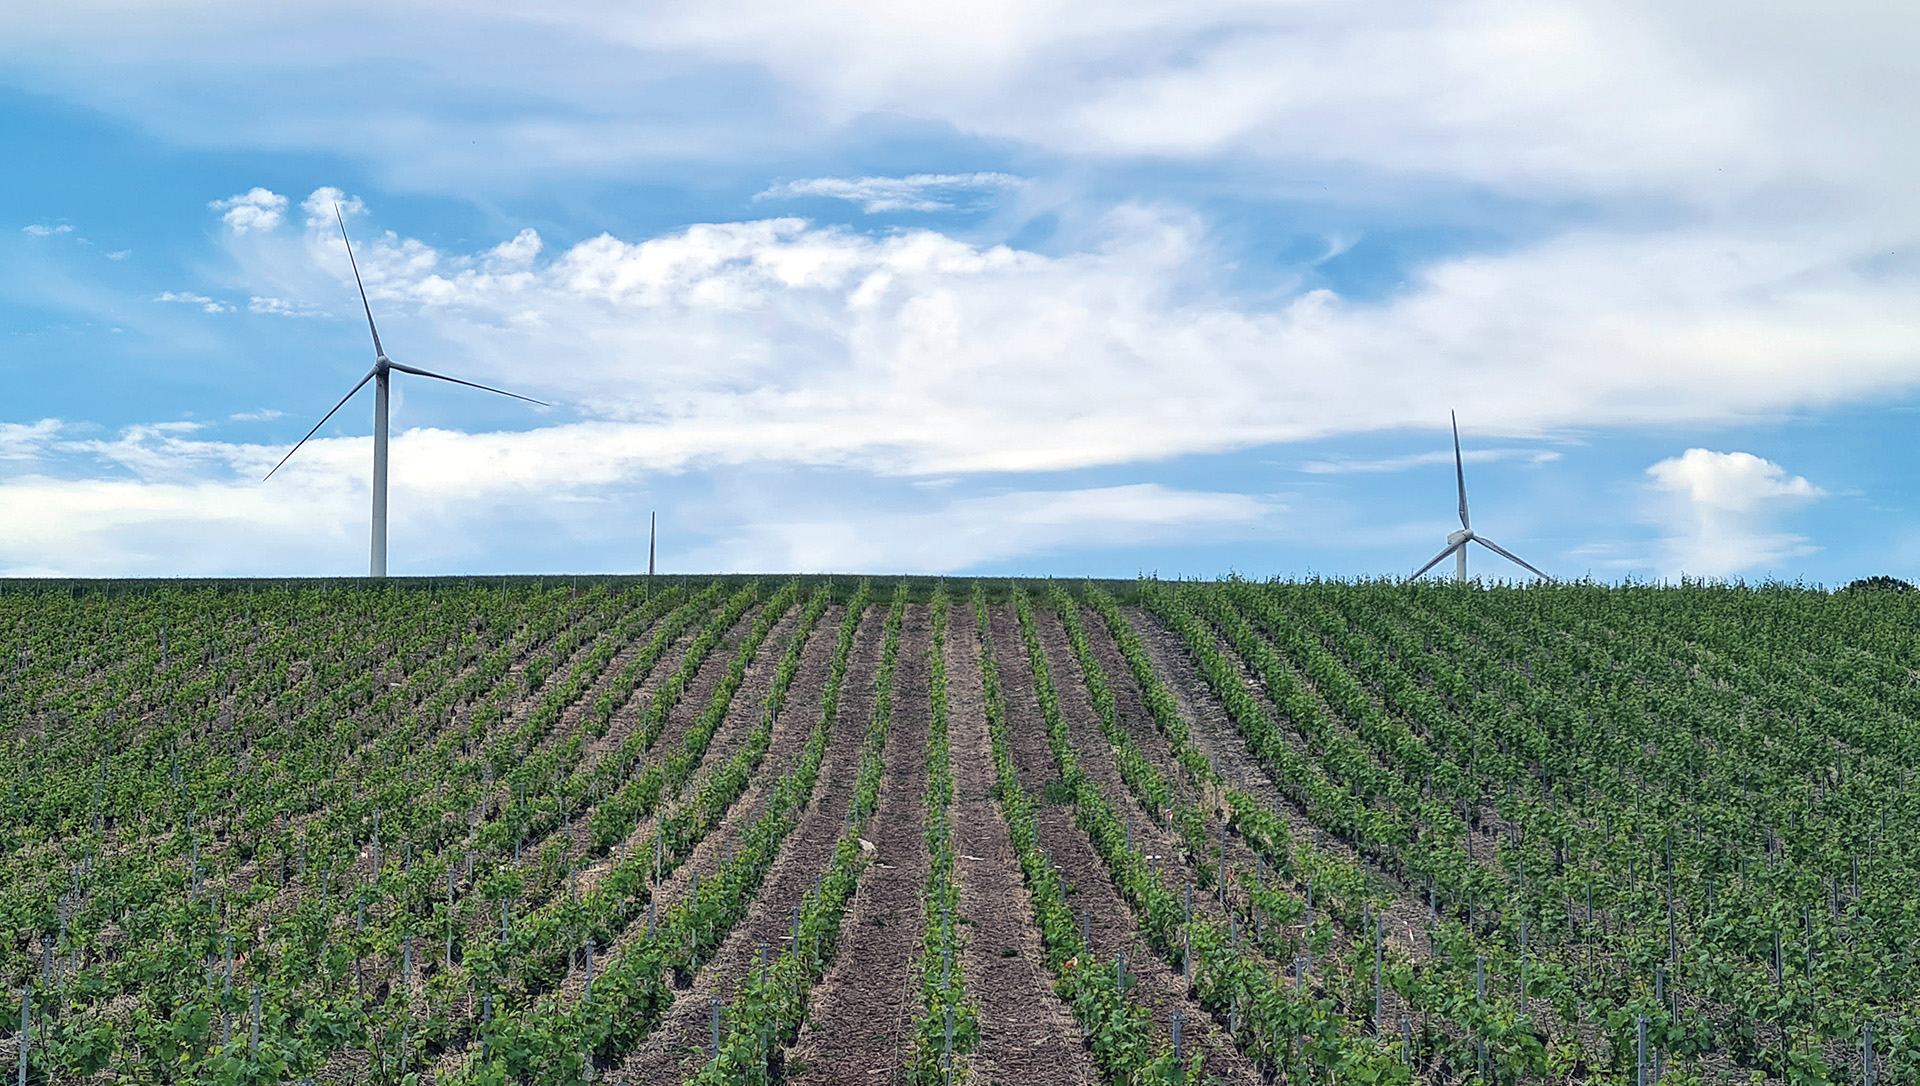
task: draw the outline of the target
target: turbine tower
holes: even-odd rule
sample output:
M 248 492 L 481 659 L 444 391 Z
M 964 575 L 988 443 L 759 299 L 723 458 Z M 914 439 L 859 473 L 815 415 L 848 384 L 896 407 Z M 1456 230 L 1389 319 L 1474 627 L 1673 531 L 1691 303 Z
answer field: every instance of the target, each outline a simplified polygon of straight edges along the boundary
M 1463 460 L 1458 436 L 1457 417 L 1450 411 L 1452 421 L 1461 529 L 1448 535 L 1446 548 L 1411 575 L 1410 579 L 1417 579 L 1450 555 L 1456 558 L 1455 577 L 1460 583 L 1467 580 L 1467 549 L 1469 543 L 1477 543 L 1519 565 L 1544 580 L 1551 582 L 1553 578 L 1471 529 L 1464 478 Z
M 436 379 L 491 392 L 543 406 L 549 404 L 522 395 L 394 362 L 385 355 L 351 248 L 340 210 L 336 203 L 334 209 L 368 322 L 376 357 L 373 368 L 286 455 L 262 481 L 268 480 L 370 380 L 376 383 L 374 423 L 373 474 L 369 577 L 385 578 L 387 570 L 387 519 L 390 374 L 395 371 Z

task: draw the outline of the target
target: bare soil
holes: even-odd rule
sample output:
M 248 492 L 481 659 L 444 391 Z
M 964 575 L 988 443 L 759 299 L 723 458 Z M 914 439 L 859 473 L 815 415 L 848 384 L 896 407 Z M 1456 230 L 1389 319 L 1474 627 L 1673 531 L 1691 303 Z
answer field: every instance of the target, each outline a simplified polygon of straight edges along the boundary
M 809 637 L 790 688 L 788 706 L 775 720 L 768 751 L 748 788 L 732 803 L 723 819 L 701 842 L 687 866 L 711 872 L 742 828 L 760 815 L 767 789 L 790 765 L 816 720 L 837 629 L 826 622 L 841 608 L 829 608 Z M 757 724 L 781 662 L 798 625 L 797 609 L 792 621 L 777 626 L 750 667 L 689 788 L 695 793 L 706 778 L 733 758 Z M 563 1005 L 572 1003 L 584 994 L 585 970 L 575 966 L 561 987 Z M 583 891 L 610 870 L 618 858 L 618 849 L 582 875 Z M 629 847 L 641 847 L 663 812 L 657 811 L 627 838 Z M 627 932 L 620 947 L 644 930 L 644 917 L 640 927 Z M 674 901 L 655 892 L 656 910 Z
M 709 700 L 713 688 L 731 661 L 732 653 L 758 616 L 759 607 L 749 608 L 719 641 L 703 662 L 668 718 L 660 740 L 652 750 L 660 751 L 671 736 L 682 736 Z M 681 667 L 697 628 L 679 639 L 673 649 L 663 654 L 646 681 L 615 719 L 618 723 L 625 716 L 628 731 L 645 712 L 655 692 Z M 468 943 L 491 939 L 497 934 L 498 914 L 480 909 L 465 926 L 463 938 Z M 458 1065 L 466 1050 L 463 1043 L 450 1046 L 437 1060 L 434 1070 L 441 1074 Z M 612 866 L 605 858 L 579 875 L 582 894 Z M 575 850 L 581 848 L 590 824 L 591 808 L 574 821 L 569 832 L 575 835 Z M 441 953 L 426 947 L 422 967 L 429 972 L 441 967 Z M 531 863 L 538 857 L 541 842 L 531 841 L 522 850 L 521 866 Z M 518 916 L 542 903 L 524 898 L 514 906 Z M 568 978 L 567 985 L 584 989 L 584 970 Z M 537 702 L 525 697 L 514 708 L 516 717 Z M 469 1004 L 463 1019 L 471 1018 L 475 1009 Z M 746 683 L 736 697 L 736 704 L 745 691 Z M 566 894 L 564 880 L 557 891 Z M 491 804 L 497 813 L 501 802 Z M 476 863 L 475 878 L 482 874 Z M 697 707 L 689 705 L 698 697 Z
M 1144 805 L 1122 778 L 1114 749 L 1101 731 L 1082 669 L 1057 612 L 1035 612 L 1036 627 L 1053 676 L 1062 715 L 1065 719 L 1083 770 L 1097 784 L 1113 810 L 1131 825 L 1135 846 L 1157 864 L 1163 886 L 1175 891 L 1198 882 L 1197 860 L 1171 825 L 1152 822 Z M 1145 733 L 1128 736 L 1175 789 L 1185 785 L 1188 801 L 1198 803 L 1205 817 L 1209 845 L 1218 842 L 1225 809 L 1210 792 L 1184 783 L 1184 771 L 1173 757 L 1169 740 L 1149 725 Z M 1146 711 L 1130 670 L 1116 673 L 1102 662 L 1109 689 L 1115 694 L 1116 718 Z M 1225 838 L 1228 867 L 1253 876 L 1255 855 L 1241 838 L 1230 834 Z M 1194 913 L 1225 922 L 1226 910 L 1215 895 L 1196 890 L 1193 899 Z M 1117 649 L 1102 629 L 1091 629 L 1082 618 L 1096 662 L 1100 661 L 1098 633 L 1117 654 Z M 1242 952 L 1257 956 L 1251 945 Z
M 857 780 L 861 745 L 874 708 L 874 684 L 880 661 L 885 608 L 873 607 L 863 616 L 855 638 L 821 770 L 811 802 L 785 841 L 746 918 L 733 930 L 713 959 L 699 970 L 690 989 L 680 992 L 654 1032 L 608 1077 L 610 1082 L 644 1084 L 680 1082 L 705 1061 L 710 1038 L 711 999 L 720 998 L 724 1007 L 737 993 L 740 981 L 758 960 L 759 944 L 767 944 L 769 957 L 782 947 L 790 931 L 792 913 L 829 862 L 841 832 Z M 658 893 L 665 896 L 684 894 L 692 865 L 684 865 Z M 816 676 L 797 678 L 794 687 L 823 692 L 827 677 L 824 667 Z M 811 713 L 788 710 L 795 723 L 808 730 L 818 719 L 818 693 Z M 784 773 L 793 765 L 791 756 L 782 764 L 771 753 L 760 774 Z M 824 621 L 816 636 L 829 639 L 828 662 L 838 630 Z M 743 799 L 728 816 L 730 822 L 759 807 Z
M 1365 862 L 1345 841 L 1319 830 L 1303 809 L 1277 787 L 1238 732 L 1228 712 L 1195 668 L 1179 635 L 1142 608 L 1128 608 L 1124 613 L 1144 644 L 1153 667 L 1171 693 L 1195 747 L 1212 758 L 1221 776 L 1283 817 L 1296 840 L 1314 842 L 1319 849 L 1356 865 Z M 1393 887 L 1391 901 L 1380 917 L 1387 944 L 1401 954 L 1418 959 L 1429 956 L 1425 934 L 1430 913 L 1422 891 L 1388 878 L 1380 881 Z M 1395 1022 L 1407 1008 L 1399 995 L 1388 992 L 1382 1006 L 1384 1021 Z M 1243 844 L 1229 834 L 1229 862 L 1242 870 L 1251 865 Z M 1341 928 L 1333 950 L 1341 954 L 1369 935 Z M 1291 889 L 1297 896 L 1309 889 L 1295 882 Z
M 969 1062 L 972 1082 L 1092 1086 L 1100 1080 L 1067 1005 L 1054 993 L 1038 925 L 1004 818 L 992 794 L 996 779 L 981 676 L 981 647 L 971 606 L 952 610 L 945 659 L 948 677 L 950 757 L 956 793 L 951 811 L 960 893 L 960 923 L 964 928 L 963 956 L 967 987 L 979 1014 L 980 1042 Z
M 931 863 L 924 836 L 928 776 L 926 762 L 931 710 L 929 695 L 930 611 L 924 607 L 908 607 L 904 613 L 878 805 L 862 836 L 877 846 L 841 924 L 841 937 L 834 962 L 814 990 L 808 1022 L 797 1039 L 789 1060 L 797 1083 L 902 1083 L 914 1044 L 913 1022 L 920 1005 L 916 968 L 924 933 L 922 895 Z
M 1023 786 L 1043 799 L 1036 811 L 1041 843 L 1068 884 L 1072 908 L 1089 915 L 1092 952 L 1109 961 L 1124 949 L 1130 975 L 1137 984 L 1132 996 L 1151 1013 L 1162 1035 L 1170 1035 L 1172 1006 L 1182 1005 L 1186 1041 L 1204 1055 L 1203 1072 L 1227 1083 L 1261 1083 L 1262 1075 L 1190 996 L 1185 978 L 1151 949 L 1135 926 L 1131 910 L 1118 894 L 1105 867 L 1086 836 L 1075 823 L 1071 802 L 1048 802 L 1048 784 L 1059 780 L 1035 691 L 1034 678 L 1016 618 L 1010 608 L 992 609 L 990 626 L 1007 706 L 1009 740 Z
M 796 605 L 776 622 L 749 665 L 723 719 L 710 740 L 701 761 L 682 790 L 684 796 L 693 796 L 705 778 L 732 759 L 758 724 L 764 704 L 801 617 L 804 606 Z M 661 818 L 673 805 L 664 802 L 653 814 L 641 820 L 622 842 L 583 873 L 583 889 L 597 883 L 620 859 L 625 850 L 643 847 Z M 671 737 L 665 730 L 643 764 L 663 760 L 684 747 L 686 733 L 706 709 L 712 687 L 694 712 L 684 715 L 678 710 L 687 707 L 684 700 L 669 717 L 669 729 L 678 723 L 678 732 Z M 700 671 L 702 679 L 711 671 L 716 684 L 731 664 L 733 652 L 714 651 Z M 574 822 L 574 846 L 577 854 L 586 847 L 591 812 Z M 812 723 L 792 720 L 791 705 L 780 723 L 803 730 Z M 806 650 L 818 655 L 821 630 L 816 626 Z M 763 763 L 762 774 L 776 762 Z M 830 657 L 831 643 L 824 650 Z M 715 829 L 724 830 L 730 821 Z

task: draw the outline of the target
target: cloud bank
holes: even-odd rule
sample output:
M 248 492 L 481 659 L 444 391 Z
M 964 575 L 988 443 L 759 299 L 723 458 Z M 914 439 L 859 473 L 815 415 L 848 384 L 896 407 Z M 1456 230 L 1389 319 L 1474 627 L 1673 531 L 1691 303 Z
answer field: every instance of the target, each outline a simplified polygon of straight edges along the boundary
M 760 198 L 828 197 L 869 213 L 957 211 L 1031 177 L 997 237 L 905 228 L 885 235 L 724 207 L 702 223 L 554 246 L 516 220 L 485 241 L 429 243 L 427 227 L 388 230 L 364 201 L 327 187 L 299 201 L 260 185 L 212 203 L 232 267 L 227 282 L 160 294 L 178 318 L 248 309 L 221 326 L 274 316 L 358 319 L 332 209 L 365 228 L 368 283 L 395 358 L 564 400 L 524 435 L 420 433 L 412 441 L 440 474 L 496 470 L 515 486 L 549 486 L 563 469 L 605 488 L 720 466 L 787 464 L 924 480 L 1123 466 L 1288 442 L 1444 424 L 1436 404 L 1456 405 L 1473 433 L 1519 438 L 1630 425 L 1706 426 L 1894 395 L 1920 387 L 1920 216 L 1909 190 L 1920 169 L 1920 86 L 1909 56 L 1920 10 L 1844 2 L 1837 9 L 1587 0 L 1256 4 L 993 0 L 964 6 L 668 0 L 640 14 L 600 3 L 398 5 L 342 0 L 282 11 L 226 0 L 77 0 L 56 10 L 0 11 L 0 50 L 11 84 L 121 117 L 168 146 L 338 156 L 393 189 L 491 206 L 551 182 L 724 177 L 742 195 L 788 175 Z M 1404 276 L 1366 297 L 1291 279 L 1247 285 L 1245 246 L 1222 240 L 1214 202 L 1238 198 L 1272 216 L 1355 207 L 1358 234 L 1378 221 L 1474 236 L 1408 259 Z M 1716 504 L 1740 471 L 1691 463 L 1691 451 L 1649 479 L 1672 544 L 1665 568 L 1728 569 L 1734 554 L 1800 554 L 1775 518 L 1817 497 L 1776 492 L 1744 511 Z M 254 452 L 205 453 L 178 435 L 141 437 L 157 487 L 218 483 Z M 1419 458 L 1315 461 L 1320 473 L 1394 470 Z M 873 130 L 906 130 L 909 155 L 863 155 Z M 1010 241 L 1050 215 L 1070 223 L 1049 241 Z
M 709 223 L 631 241 L 604 234 L 550 254 L 532 229 L 490 248 L 456 253 L 389 232 L 364 239 L 360 266 L 395 358 L 559 398 L 589 419 L 647 424 L 649 449 L 669 466 L 764 459 L 838 465 L 891 474 L 1046 471 L 1141 462 L 1383 429 L 1438 427 L 1433 389 L 1444 388 L 1472 432 L 1535 435 L 1576 426 L 1716 422 L 1867 395 L 1920 380 L 1920 316 L 1903 287 L 1830 262 L 1818 246 L 1697 230 L 1629 241 L 1602 234 L 1569 235 L 1511 253 L 1436 261 L 1398 296 L 1362 302 L 1319 288 L 1267 305 L 1222 285 L 1204 224 L 1177 209 L 1132 205 L 1113 210 L 1085 249 L 1053 255 L 913 228 L 878 237 L 792 218 Z M 330 222 L 229 237 L 241 284 L 254 296 L 307 307 L 354 298 L 344 252 Z
M 1775 569 L 1785 560 L 1814 552 L 1807 537 L 1781 530 L 1781 522 L 1793 512 L 1825 496 L 1825 492 L 1803 477 L 1789 475 L 1781 465 L 1746 452 L 1719 452 L 1696 447 L 1652 465 L 1646 471 L 1655 500 L 1655 519 L 1662 529 L 1660 561 L 1664 576 L 1723 577 Z

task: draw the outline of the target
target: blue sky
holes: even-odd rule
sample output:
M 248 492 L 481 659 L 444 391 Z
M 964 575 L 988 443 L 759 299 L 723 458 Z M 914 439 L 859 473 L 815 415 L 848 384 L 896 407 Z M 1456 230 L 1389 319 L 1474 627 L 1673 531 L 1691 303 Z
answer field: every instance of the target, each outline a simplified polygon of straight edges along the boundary
M 397 377 L 391 570 L 402 574 L 643 569 L 648 511 L 660 511 L 664 568 L 1111 575 L 1404 575 L 1439 550 L 1455 521 L 1447 410 L 1459 410 L 1475 528 L 1557 576 L 1845 580 L 1874 573 L 1920 575 L 1920 509 L 1908 452 L 1920 402 L 1919 79 L 1909 62 L 1920 15 L 1878 3 L 1794 11 L 1715 3 L 1087 3 L 1065 0 L 910 6 L 800 0 L 791 3 L 259 5 L 81 0 L 56 13 L 0 13 L 0 372 L 0 573 L 91 575 L 347 574 L 365 569 L 372 398 L 363 391 L 270 483 L 259 478 L 367 370 L 372 354 L 331 209 L 342 205 L 391 357 L 552 401 L 550 408 Z M 1477 551 L 1474 572 L 1505 577 L 1514 568 Z

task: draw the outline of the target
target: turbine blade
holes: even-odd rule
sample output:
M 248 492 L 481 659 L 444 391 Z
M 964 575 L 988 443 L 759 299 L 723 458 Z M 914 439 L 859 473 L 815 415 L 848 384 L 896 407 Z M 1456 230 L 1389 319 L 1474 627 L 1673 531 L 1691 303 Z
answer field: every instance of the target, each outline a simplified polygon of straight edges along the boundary
M 1475 535 L 1474 539 L 1491 550 L 1528 570 L 1545 581 L 1554 582 L 1553 578 L 1491 541 L 1481 536 Z
M 437 379 L 502 395 L 543 406 L 552 406 L 549 403 L 504 390 L 405 365 L 389 360 L 389 364 L 392 369 L 413 375 Z
M 376 352 L 376 357 L 384 357 L 384 352 L 381 345 L 364 288 L 344 225 L 344 221 L 337 203 L 335 203 L 336 218 L 343 238 L 363 304 Z
M 369 381 L 373 379 L 377 371 L 371 371 L 360 380 L 347 395 L 315 425 L 263 479 L 264 483 L 282 466 L 335 414 Z
M 1416 579 L 1445 559 L 1464 547 L 1469 540 L 1464 539 L 1449 546 L 1409 576 L 1409 580 Z
M 1450 410 L 1452 422 L 1459 501 L 1459 516 L 1463 529 L 1470 529 L 1467 498 L 1464 481 L 1464 471 L 1457 426 L 1457 416 Z

